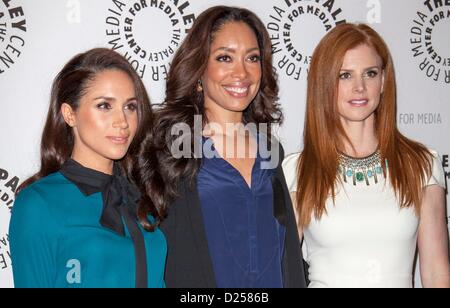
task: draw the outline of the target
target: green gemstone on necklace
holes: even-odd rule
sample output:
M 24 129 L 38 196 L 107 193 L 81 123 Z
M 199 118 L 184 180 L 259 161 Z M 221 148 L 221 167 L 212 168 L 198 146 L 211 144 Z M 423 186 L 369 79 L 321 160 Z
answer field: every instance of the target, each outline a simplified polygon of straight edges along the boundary
M 364 174 L 361 172 L 357 172 L 356 174 L 356 178 L 358 182 L 362 182 L 364 179 Z
M 375 184 L 379 183 L 378 182 L 378 175 L 383 173 L 383 169 L 380 163 L 380 154 L 378 150 L 367 157 L 361 158 L 357 158 L 351 157 L 341 153 L 339 155 L 339 165 L 338 169 L 340 174 L 344 177 L 344 182 L 347 183 L 347 178 L 352 178 L 353 185 L 357 185 L 357 183 L 362 183 L 364 182 L 368 185 L 370 185 L 369 179 L 374 179 Z

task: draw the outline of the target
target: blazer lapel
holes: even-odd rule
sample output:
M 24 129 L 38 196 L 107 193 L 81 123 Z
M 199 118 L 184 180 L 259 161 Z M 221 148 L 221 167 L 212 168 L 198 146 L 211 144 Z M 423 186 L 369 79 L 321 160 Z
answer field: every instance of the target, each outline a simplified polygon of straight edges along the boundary
M 281 165 L 277 166 L 275 178 L 276 176 L 280 182 L 281 190 L 284 196 L 283 199 L 285 215 L 284 216 L 286 225 L 285 252 L 283 259 L 284 285 L 285 288 L 302 288 L 306 287 L 305 276 L 303 265 L 303 259 L 300 241 L 299 241 L 296 221 L 291 201 L 286 184 L 284 174 Z
M 188 213 L 195 241 L 195 247 L 204 278 L 206 283 L 206 287 L 211 288 L 215 288 L 216 286 L 215 278 L 211 258 L 209 252 L 208 242 L 206 236 L 201 208 L 200 199 L 198 193 L 197 186 L 195 182 L 190 186 L 186 180 L 184 183 L 185 195 L 187 198 Z

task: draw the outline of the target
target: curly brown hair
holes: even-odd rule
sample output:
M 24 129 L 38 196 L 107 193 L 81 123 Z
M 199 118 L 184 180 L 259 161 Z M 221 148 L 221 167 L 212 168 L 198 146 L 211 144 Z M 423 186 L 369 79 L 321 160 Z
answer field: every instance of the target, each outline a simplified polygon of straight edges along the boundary
M 271 124 L 280 124 L 282 120 L 282 114 L 278 100 L 278 91 L 277 76 L 272 65 L 272 52 L 270 38 L 261 20 L 251 11 L 241 8 L 222 6 L 216 6 L 208 9 L 198 16 L 190 31 L 174 56 L 168 76 L 166 87 L 166 99 L 155 112 L 155 119 L 153 130 L 149 131 L 141 147 L 137 179 L 140 185 L 143 196 L 143 203 L 155 205 L 159 212 L 161 218 L 166 214 L 167 204 L 176 197 L 180 180 L 184 178 L 195 179 L 200 165 L 200 159 L 194 157 L 194 142 L 193 133 L 190 137 L 191 158 L 174 158 L 171 153 L 171 146 L 176 136 L 171 135 L 171 130 L 176 124 L 185 123 L 194 131 L 194 115 L 200 115 L 206 120 L 203 93 L 197 91 L 197 84 L 206 69 L 210 52 L 210 47 L 215 35 L 227 22 L 242 22 L 246 24 L 252 29 L 256 36 L 261 56 L 261 69 L 262 73 L 260 88 L 255 98 L 243 113 L 243 120 L 245 124 L 250 123 L 258 124 L 267 123 L 270 131 Z

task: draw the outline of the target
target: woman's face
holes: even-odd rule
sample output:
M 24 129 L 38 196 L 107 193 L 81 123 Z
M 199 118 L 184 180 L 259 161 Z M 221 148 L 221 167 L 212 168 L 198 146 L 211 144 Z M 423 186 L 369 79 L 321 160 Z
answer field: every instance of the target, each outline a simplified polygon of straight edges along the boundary
M 107 70 L 97 74 L 94 80 L 88 84 L 87 92 L 80 99 L 79 107 L 74 112 L 67 104 L 63 104 L 62 111 L 67 122 L 73 129 L 75 140 L 72 157 L 86 166 L 97 166 L 105 162 L 109 162 L 123 158 L 127 152 L 128 148 L 134 137 L 138 126 L 138 116 L 137 112 L 138 104 L 132 80 L 126 73 L 118 70 Z
M 224 25 L 214 34 L 214 38 L 210 48 L 210 55 L 208 61 L 207 67 L 201 79 L 204 93 L 205 107 L 207 111 L 215 113 L 220 112 L 242 113 L 249 105 L 258 93 L 261 79 L 261 70 L 260 51 L 255 33 L 248 25 L 242 22 L 229 22 Z
M 348 50 L 344 57 L 342 66 L 339 74 L 338 93 L 338 111 L 342 121 L 348 124 L 352 122 L 362 122 L 369 119 L 373 120 L 375 115 L 374 113 L 379 104 L 381 94 L 383 90 L 384 74 L 382 67 L 382 60 L 375 50 L 367 45 L 361 45 L 353 49 Z

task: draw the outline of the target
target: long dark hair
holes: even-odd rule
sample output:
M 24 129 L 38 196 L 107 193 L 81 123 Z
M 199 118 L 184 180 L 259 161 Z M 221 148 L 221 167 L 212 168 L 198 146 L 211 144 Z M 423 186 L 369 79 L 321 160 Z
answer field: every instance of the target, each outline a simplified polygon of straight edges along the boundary
M 136 172 L 133 162 L 146 131 L 151 127 L 152 115 L 150 101 L 143 83 L 133 68 L 126 59 L 116 52 L 105 48 L 96 48 L 77 55 L 70 60 L 57 75 L 52 84 L 50 103 L 46 121 L 41 140 L 41 163 L 40 170 L 21 184 L 16 193 L 38 180 L 50 174 L 58 171 L 64 163 L 71 155 L 74 144 L 74 137 L 72 129 L 65 121 L 61 112 L 61 105 L 65 103 L 69 104 L 73 110 L 77 109 L 80 103 L 80 99 L 86 94 L 90 82 L 95 79 L 97 74 L 106 70 L 119 70 L 127 74 L 132 80 L 138 104 L 138 126 L 137 131 L 126 155 L 119 163 L 126 176 L 132 181 L 132 175 Z M 146 214 L 150 213 L 157 218 L 157 210 L 150 205 L 144 207 L 140 203 L 138 211 L 141 224 L 149 225 Z
M 178 184 L 182 178 L 195 179 L 199 166 L 199 159 L 182 158 L 178 159 L 173 157 L 170 150 L 173 140 L 178 136 L 171 136 L 171 128 L 178 123 L 186 123 L 194 132 L 194 115 L 200 115 L 206 120 L 203 93 L 197 91 L 198 80 L 202 77 L 207 65 L 210 52 L 210 46 L 214 38 L 214 34 L 225 24 L 229 22 L 242 22 L 246 24 L 252 29 L 256 36 L 261 55 L 261 66 L 262 74 L 259 92 L 243 114 L 244 123 L 267 123 L 270 131 L 270 124 L 282 123 L 282 115 L 278 101 L 278 92 L 277 77 L 272 66 L 271 41 L 263 23 L 254 13 L 246 9 L 223 6 L 216 6 L 208 9 L 198 16 L 190 31 L 174 56 L 168 76 L 166 87 L 166 99 L 155 112 L 155 121 L 154 130 L 150 132 L 142 145 L 140 155 L 140 180 L 142 192 L 147 194 L 147 198 L 158 204 L 158 208 L 164 208 L 171 199 L 177 196 Z M 193 153 L 195 138 L 191 138 L 189 151 Z M 152 152 L 156 152 L 158 161 L 152 161 Z M 158 195 L 150 195 L 156 190 L 160 191 Z

